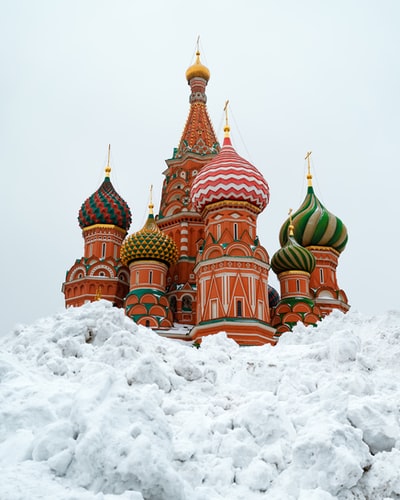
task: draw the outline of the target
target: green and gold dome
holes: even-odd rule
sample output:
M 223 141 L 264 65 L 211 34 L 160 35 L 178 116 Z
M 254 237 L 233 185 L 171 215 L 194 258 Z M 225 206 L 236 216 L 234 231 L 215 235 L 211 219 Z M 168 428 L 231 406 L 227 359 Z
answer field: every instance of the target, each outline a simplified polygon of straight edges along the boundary
M 292 219 L 294 227 L 294 236 L 296 241 L 303 247 L 316 246 L 330 247 L 341 253 L 346 246 L 348 239 L 347 228 L 339 218 L 327 210 L 316 196 L 313 189 L 312 182 L 312 177 L 309 170 L 307 177 L 308 181 L 308 187 L 306 196 L 300 208 L 293 214 Z M 281 227 L 279 238 L 282 248 L 287 242 L 289 237 L 288 232 L 290 221 L 289 217 Z
M 111 169 L 110 164 L 110 145 L 108 151 L 108 161 L 105 170 L 105 179 L 98 189 L 89 197 L 83 202 L 78 215 L 79 226 L 83 229 L 87 227 L 99 224 L 114 225 L 128 232 L 132 220 L 130 208 L 124 199 L 117 193 L 112 184 L 110 178 Z
M 153 205 L 149 204 L 150 212 L 147 221 L 142 229 L 126 238 L 121 248 L 121 260 L 124 265 L 129 265 L 132 261 L 139 260 L 155 260 L 163 262 L 169 266 L 177 262 L 178 258 L 178 250 L 176 245 L 172 238 L 160 231 L 155 221 L 152 211 Z
M 274 272 L 278 275 L 284 272 L 291 271 L 302 271 L 311 274 L 315 267 L 316 263 L 316 259 L 312 253 L 297 242 L 294 236 L 294 226 L 290 223 L 288 230 L 288 237 L 286 242 L 283 247 L 274 254 L 271 260 L 271 266 Z

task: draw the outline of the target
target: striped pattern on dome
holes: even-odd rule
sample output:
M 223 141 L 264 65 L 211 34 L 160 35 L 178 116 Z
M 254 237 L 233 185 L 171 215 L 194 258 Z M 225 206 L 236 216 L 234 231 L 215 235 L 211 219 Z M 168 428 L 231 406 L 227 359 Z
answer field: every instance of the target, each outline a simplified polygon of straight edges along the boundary
M 207 205 L 226 200 L 243 201 L 248 202 L 257 207 L 260 211 L 264 210 L 269 201 L 269 188 L 265 179 L 255 166 L 237 154 L 231 143 L 229 138 L 225 137 L 222 149 L 200 172 L 194 180 L 191 190 L 191 198 L 195 210 L 200 213 Z
M 277 274 L 288 271 L 302 271 L 310 273 L 314 270 L 316 264 L 316 260 L 314 256 L 310 251 L 298 244 L 293 236 L 289 235 L 286 244 L 274 254 L 271 260 L 271 266 L 274 272 Z
M 348 240 L 348 235 L 346 227 L 341 220 L 326 209 L 319 200 L 315 194 L 312 186 L 309 186 L 306 197 L 299 209 L 292 216 L 294 227 L 294 235 L 297 242 L 304 247 L 313 246 L 323 246 L 330 247 L 341 253 L 344 249 Z M 285 245 L 288 239 L 288 229 L 290 222 L 288 218 L 281 228 L 279 237 L 281 246 Z
M 156 260 L 161 261 L 169 265 L 176 263 L 178 259 L 178 250 L 176 245 L 172 238 L 160 231 L 154 220 L 154 216 L 150 214 L 144 227 L 139 231 L 126 238 L 121 248 L 121 260 L 124 265 L 129 265 L 132 261 L 144 259 L 147 260 Z
M 125 201 L 115 190 L 109 178 L 105 177 L 104 181 L 95 193 L 85 200 L 80 209 L 78 217 L 79 224 L 82 229 L 97 224 L 108 224 L 117 226 L 123 229 L 128 230 L 131 224 L 131 212 L 129 206 Z

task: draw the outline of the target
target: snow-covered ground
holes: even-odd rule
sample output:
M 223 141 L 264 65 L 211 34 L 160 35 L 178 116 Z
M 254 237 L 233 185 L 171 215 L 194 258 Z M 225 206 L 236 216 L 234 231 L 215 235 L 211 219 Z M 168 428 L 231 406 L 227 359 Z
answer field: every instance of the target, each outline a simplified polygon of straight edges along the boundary
M 297 327 L 294 333 L 284 335 L 276 347 L 240 348 L 222 333 L 205 339 L 200 349 L 175 341 L 164 339 L 135 324 L 107 302 L 100 301 L 41 320 L 30 326 L 21 326 L 0 340 L 0 500 L 70 499 L 127 500 L 299 499 L 304 500 L 400 498 L 400 311 L 376 317 L 366 317 L 355 312 L 331 314 L 316 328 Z

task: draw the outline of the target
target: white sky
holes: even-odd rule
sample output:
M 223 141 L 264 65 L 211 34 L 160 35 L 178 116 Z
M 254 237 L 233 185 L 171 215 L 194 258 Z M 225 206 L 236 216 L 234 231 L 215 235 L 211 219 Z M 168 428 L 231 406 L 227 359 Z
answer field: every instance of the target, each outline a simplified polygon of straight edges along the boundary
M 0 132 L 1 144 L 3 236 L 0 251 L 1 265 L 0 298 L 3 329 L 64 309 L 64 298 L 60 290 L 67 269 L 83 254 L 83 241 L 76 217 L 81 204 L 102 183 L 107 156 L 107 143 L 111 143 L 112 182 L 134 212 L 131 232 L 141 228 L 146 218 L 149 186 L 154 183 L 154 198 L 157 209 L 166 160 L 180 139 L 189 108 L 185 71 L 193 61 L 197 36 L 201 36 L 202 61 L 212 71 L 208 89 L 208 110 L 220 141 L 222 136 L 224 100 L 230 99 L 232 139 L 237 152 L 254 163 L 265 176 L 271 189 L 271 203 L 257 221 L 260 239 L 271 255 L 279 248 L 278 232 L 290 206 L 297 210 L 306 193 L 304 153 L 313 150 L 314 187 L 320 200 L 348 226 L 349 242 L 339 261 L 338 283 L 347 293 L 352 307 L 365 312 L 380 312 L 398 307 L 397 286 L 400 277 L 397 255 L 400 242 L 397 229 L 400 139 L 400 59 L 400 3 L 396 0 L 338 0 L 334 2 L 311 0 L 193 1 L 78 0 L 3 1 L 0 20 Z

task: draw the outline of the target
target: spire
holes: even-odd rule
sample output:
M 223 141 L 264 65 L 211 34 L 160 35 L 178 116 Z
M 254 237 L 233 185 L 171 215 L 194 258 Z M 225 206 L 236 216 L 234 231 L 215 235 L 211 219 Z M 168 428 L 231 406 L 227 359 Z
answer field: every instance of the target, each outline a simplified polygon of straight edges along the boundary
M 293 209 L 291 208 L 290 208 L 288 213 L 289 217 L 289 225 L 288 229 L 289 233 L 289 237 L 293 237 L 294 235 L 294 227 L 292 217 L 292 213 Z
M 225 123 L 224 132 L 225 138 L 229 138 L 230 136 L 230 128 L 228 120 L 228 110 L 229 100 L 226 100 L 224 108 L 225 116 Z
M 111 171 L 110 162 L 110 143 L 108 146 L 108 154 L 107 165 L 105 169 L 105 173 L 107 178 L 111 177 L 110 176 Z
M 312 153 L 312 151 L 308 151 L 305 157 L 305 160 L 306 158 L 308 164 L 307 167 L 308 171 L 307 176 L 308 186 L 311 187 L 312 187 L 312 178 L 310 162 L 310 157 Z
M 153 185 L 151 185 L 150 188 L 150 200 L 148 208 L 149 208 L 149 215 L 153 215 L 154 213 L 153 208 L 154 210 L 153 197 Z
M 138 232 L 161 232 L 156 223 L 154 217 L 153 191 L 153 185 L 151 185 L 150 188 L 150 196 L 148 208 L 149 210 L 148 217 L 143 228 Z

